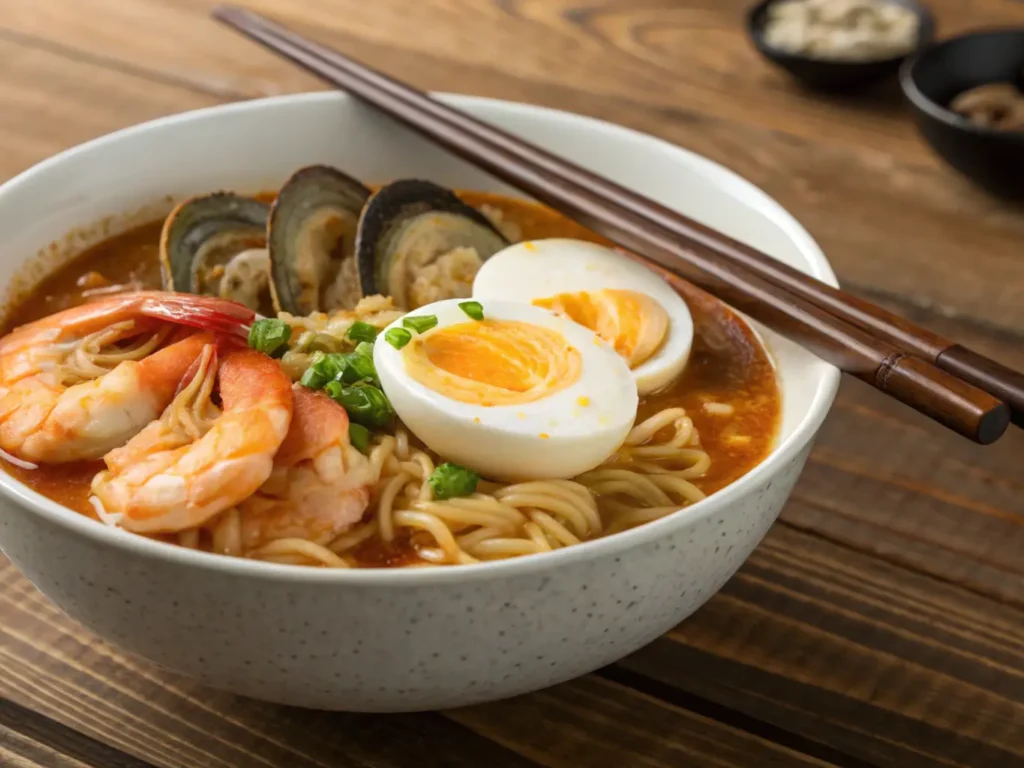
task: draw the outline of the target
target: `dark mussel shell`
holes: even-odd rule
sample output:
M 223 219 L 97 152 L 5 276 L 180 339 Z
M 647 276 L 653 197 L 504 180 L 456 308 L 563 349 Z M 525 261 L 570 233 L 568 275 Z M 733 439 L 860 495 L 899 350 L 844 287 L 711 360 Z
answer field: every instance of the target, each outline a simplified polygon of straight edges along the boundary
M 275 309 L 298 315 L 306 315 L 326 308 L 322 306 L 323 290 L 336 278 L 342 260 L 352 252 L 361 210 L 370 196 L 370 191 L 358 181 L 331 167 L 319 165 L 304 168 L 293 174 L 281 189 L 271 209 L 268 234 L 270 261 L 271 290 Z
M 162 230 L 159 256 L 164 290 L 201 294 L 216 294 L 215 286 L 219 281 L 225 265 L 234 257 L 246 250 L 264 247 L 269 206 L 260 201 L 226 192 L 220 192 L 188 199 L 179 204 L 166 219 Z
M 360 219 L 355 247 L 361 293 L 365 296 L 377 294 L 391 295 L 399 308 L 410 309 L 402 286 L 390 284 L 396 259 L 413 260 L 413 264 L 425 266 L 457 248 L 474 248 L 482 261 L 510 244 L 485 216 L 463 202 L 450 190 L 427 181 L 408 179 L 386 184 L 372 196 L 364 208 Z

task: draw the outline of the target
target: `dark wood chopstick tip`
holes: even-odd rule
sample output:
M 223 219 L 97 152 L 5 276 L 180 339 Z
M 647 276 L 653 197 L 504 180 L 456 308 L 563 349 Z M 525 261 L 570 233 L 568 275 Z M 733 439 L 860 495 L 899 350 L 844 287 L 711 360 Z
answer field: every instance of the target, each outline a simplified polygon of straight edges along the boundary
M 983 445 L 988 445 L 997 441 L 1007 430 L 1011 422 L 1011 411 L 1004 403 L 1000 407 L 988 413 L 982 418 L 978 428 L 977 442 Z
M 1012 423 L 1024 428 L 1024 374 L 1001 364 L 960 345 L 955 345 L 941 352 L 936 362 L 943 369 L 984 389 L 1007 403 L 1012 413 Z
M 992 444 L 1004 434 L 1010 423 L 1011 411 L 1006 404 L 985 392 L 926 362 L 912 356 L 900 355 L 887 364 L 884 378 L 874 381 L 878 388 L 942 424 L 982 445 Z

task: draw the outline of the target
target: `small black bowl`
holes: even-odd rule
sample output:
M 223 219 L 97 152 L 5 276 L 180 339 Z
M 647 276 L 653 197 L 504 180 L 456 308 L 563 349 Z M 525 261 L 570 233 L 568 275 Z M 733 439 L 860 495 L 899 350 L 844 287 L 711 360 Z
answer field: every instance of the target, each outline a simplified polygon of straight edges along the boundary
M 1024 88 L 1024 28 L 976 32 L 944 41 L 928 49 L 906 64 L 901 72 L 900 82 L 920 132 L 941 157 L 962 174 L 993 194 L 1003 198 L 1024 199 L 1024 132 L 999 130 L 976 126 L 947 107 L 959 93 L 983 84 L 1010 81 Z
M 914 47 L 905 54 L 887 59 L 860 61 L 836 61 L 789 53 L 768 45 L 764 39 L 764 31 L 768 18 L 769 7 L 780 0 L 764 0 L 748 12 L 747 21 L 748 32 L 756 48 L 767 60 L 784 69 L 797 79 L 814 89 L 834 91 L 851 90 L 872 85 L 896 74 L 904 60 L 925 46 L 933 39 L 935 32 L 934 18 L 927 8 L 914 0 L 888 0 L 894 4 L 910 9 L 919 18 L 918 39 Z

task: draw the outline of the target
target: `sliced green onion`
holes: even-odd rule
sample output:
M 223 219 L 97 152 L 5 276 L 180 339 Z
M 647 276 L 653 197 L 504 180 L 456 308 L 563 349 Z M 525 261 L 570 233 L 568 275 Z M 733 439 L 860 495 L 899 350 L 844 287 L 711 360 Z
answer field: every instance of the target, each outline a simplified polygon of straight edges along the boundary
M 369 381 L 379 387 L 379 381 L 372 356 L 361 354 L 357 351 L 344 355 L 345 367 L 340 379 L 343 383 L 350 384 L 363 380 Z
M 288 324 L 281 320 L 273 318 L 257 320 L 250 328 L 248 339 L 248 345 L 252 348 L 267 355 L 278 358 L 288 350 L 287 343 L 291 336 L 292 330 Z
M 410 342 L 412 338 L 411 333 L 403 328 L 390 328 L 385 334 L 385 340 L 396 349 L 400 350 Z
M 355 321 L 349 328 L 346 333 L 347 337 L 352 340 L 358 342 L 373 342 L 378 334 L 378 329 L 367 323 L 360 321 Z
M 370 433 L 368 429 L 360 424 L 350 422 L 349 427 L 349 435 L 351 444 L 363 454 L 368 454 L 370 447 Z
M 348 366 L 345 354 L 331 353 L 315 352 L 310 365 L 304 373 L 299 383 L 312 389 L 321 389 L 330 381 L 340 379 L 344 374 Z
M 374 342 L 360 342 L 355 349 L 355 353 L 373 359 L 374 346 Z
M 470 495 L 475 492 L 480 479 L 477 473 L 453 463 L 443 463 L 435 469 L 428 479 L 435 500 L 442 500 Z
M 479 302 L 473 301 L 467 301 L 461 302 L 458 305 L 463 312 L 472 319 L 479 321 L 484 319 L 483 307 Z
M 331 381 L 325 387 L 325 392 L 346 409 L 351 421 L 371 429 L 384 429 L 391 424 L 394 412 L 390 402 L 382 390 L 366 382 L 360 382 L 347 387 L 337 381 Z
M 420 316 L 407 316 L 402 319 L 402 323 L 404 327 L 418 333 L 423 333 L 438 325 L 438 319 L 436 315 L 422 315 Z

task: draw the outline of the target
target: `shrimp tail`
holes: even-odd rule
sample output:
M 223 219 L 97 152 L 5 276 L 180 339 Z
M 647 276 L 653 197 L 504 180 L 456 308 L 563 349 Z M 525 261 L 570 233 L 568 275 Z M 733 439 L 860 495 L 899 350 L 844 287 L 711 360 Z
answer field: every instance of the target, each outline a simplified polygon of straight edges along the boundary
M 255 313 L 243 305 L 220 298 L 180 293 L 154 293 L 149 295 L 137 294 L 143 298 L 141 306 L 141 313 L 146 316 L 214 332 L 244 338 L 255 318 Z

